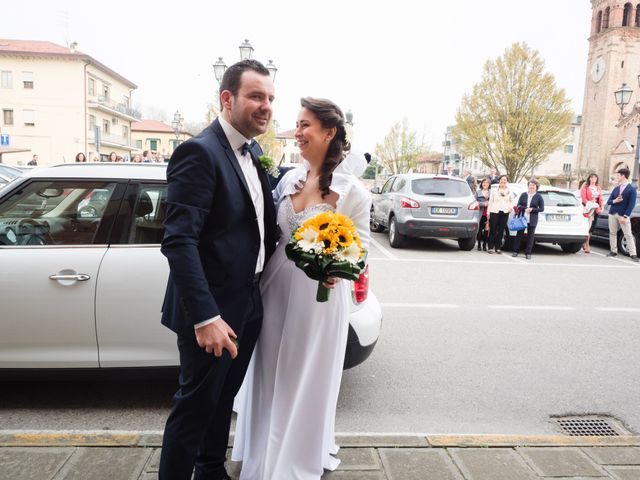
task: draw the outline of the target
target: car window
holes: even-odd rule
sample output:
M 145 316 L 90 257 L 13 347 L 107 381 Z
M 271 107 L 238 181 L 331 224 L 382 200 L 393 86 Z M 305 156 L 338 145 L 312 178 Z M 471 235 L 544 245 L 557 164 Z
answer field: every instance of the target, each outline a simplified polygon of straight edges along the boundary
M 568 192 L 561 192 L 550 191 L 546 192 L 540 192 L 541 196 L 542 196 L 544 201 L 545 207 L 571 207 L 580 205 L 581 203 L 574 195 Z
M 22 172 L 19 170 L 8 166 L 2 165 L 0 165 L 0 175 L 5 178 L 9 180 L 10 180 L 21 175 Z
M 140 188 L 136 199 L 128 241 L 129 244 L 160 244 L 162 240 L 164 232 L 164 228 L 163 223 L 166 215 L 167 199 L 167 185 L 146 185 L 142 184 Z
M 392 177 L 385 183 L 381 191 L 381 193 L 388 193 L 397 177 Z
M 465 182 L 451 180 L 444 178 L 424 178 L 422 179 L 415 179 L 411 181 L 411 190 L 415 193 L 421 195 L 434 195 L 446 197 L 466 197 L 471 195 L 470 189 L 467 183 Z
M 398 178 L 391 188 L 392 193 L 393 192 L 398 192 L 402 190 L 406 184 L 406 180 L 402 178 Z
M 0 206 L 0 245 L 69 245 L 92 244 L 107 205 L 117 184 L 104 182 L 48 181 L 34 181 L 3 200 Z

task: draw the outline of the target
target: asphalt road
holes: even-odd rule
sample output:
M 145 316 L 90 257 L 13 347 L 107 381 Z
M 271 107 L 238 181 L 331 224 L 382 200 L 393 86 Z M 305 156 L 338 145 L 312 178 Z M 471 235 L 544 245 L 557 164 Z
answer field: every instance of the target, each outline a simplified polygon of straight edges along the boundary
M 384 319 L 382 335 L 371 357 L 362 365 L 345 372 L 338 409 L 337 428 L 338 432 L 548 434 L 559 432 L 549 416 L 592 413 L 613 415 L 634 432 L 640 432 L 640 348 L 640 298 L 637 293 L 640 282 L 640 266 L 625 258 L 605 259 L 606 248 L 594 247 L 591 254 L 564 254 L 557 246 L 536 246 L 532 260 L 477 251 L 459 252 L 456 242 L 431 240 L 413 241 L 400 250 L 390 248 L 385 234 L 374 234 L 370 255 L 371 285 L 383 306 Z M 176 383 L 173 376 L 152 380 L 143 375 L 130 380 L 0 382 L 0 429 L 82 429 L 159 430 L 163 427 Z

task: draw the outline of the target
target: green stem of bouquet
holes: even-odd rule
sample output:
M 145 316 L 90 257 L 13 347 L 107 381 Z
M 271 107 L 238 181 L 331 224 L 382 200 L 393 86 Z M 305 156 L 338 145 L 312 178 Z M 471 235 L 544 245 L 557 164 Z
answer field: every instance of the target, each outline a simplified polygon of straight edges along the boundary
M 323 285 L 322 281 L 318 282 L 318 287 L 316 297 L 316 301 L 319 302 L 324 302 L 328 301 L 329 297 L 330 290 Z

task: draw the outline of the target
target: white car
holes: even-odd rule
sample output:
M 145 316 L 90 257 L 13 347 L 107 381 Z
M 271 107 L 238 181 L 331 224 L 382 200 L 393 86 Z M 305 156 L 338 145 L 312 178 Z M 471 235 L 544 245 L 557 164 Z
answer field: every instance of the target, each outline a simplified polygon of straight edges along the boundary
M 1 189 L 12 180 L 17 177 L 23 174 L 23 171 L 17 168 L 8 165 L 0 164 L 0 189 Z
M 580 200 L 570 191 L 562 188 L 541 185 L 538 191 L 544 200 L 544 212 L 539 214 L 538 222 L 535 232 L 535 243 L 550 243 L 559 245 L 565 253 L 575 253 L 580 250 L 588 235 L 588 221 L 583 215 L 583 207 Z M 509 187 L 516 196 L 515 200 L 516 204 L 520 195 L 528 189 L 525 185 L 509 183 Z M 509 234 L 505 239 L 503 249 L 508 250 L 512 249 L 513 242 L 518 232 L 507 229 Z M 509 220 L 514 216 L 513 212 L 509 215 Z M 498 186 L 492 185 L 492 189 Z
M 178 354 L 173 333 L 160 324 L 160 313 L 168 276 L 168 262 L 158 249 L 162 238 L 167 195 L 166 164 L 94 164 L 84 163 L 61 165 L 29 171 L 0 192 L 0 303 L 0 369 L 105 369 L 121 367 L 161 367 L 178 365 Z M 368 271 L 354 285 L 345 369 L 358 364 L 367 358 L 377 342 L 382 320 L 381 308 L 375 296 L 368 289 Z

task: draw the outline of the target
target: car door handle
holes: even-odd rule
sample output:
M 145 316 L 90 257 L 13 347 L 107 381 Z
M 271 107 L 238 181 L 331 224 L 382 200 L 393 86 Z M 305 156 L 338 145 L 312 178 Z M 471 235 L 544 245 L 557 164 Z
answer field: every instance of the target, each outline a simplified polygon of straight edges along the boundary
M 53 274 L 49 276 L 49 279 L 59 281 L 57 280 L 76 281 L 86 281 L 90 279 L 90 275 L 84 274 Z

